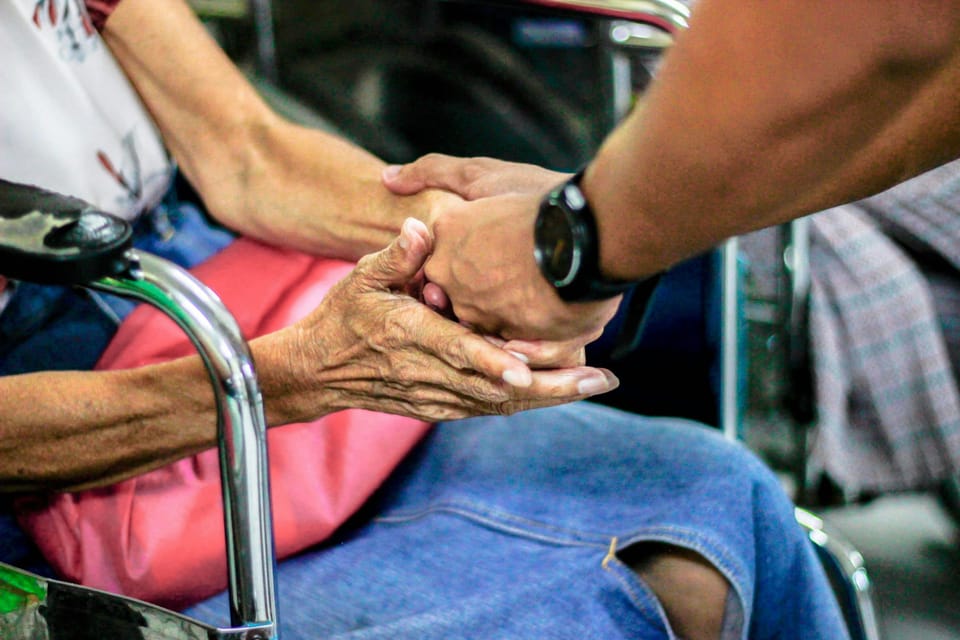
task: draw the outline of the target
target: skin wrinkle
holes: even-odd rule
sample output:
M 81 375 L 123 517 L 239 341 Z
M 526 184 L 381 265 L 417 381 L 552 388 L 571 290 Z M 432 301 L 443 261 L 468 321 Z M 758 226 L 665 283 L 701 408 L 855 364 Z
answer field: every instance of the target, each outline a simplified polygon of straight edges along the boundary
M 320 362 L 325 389 L 341 393 L 336 405 L 355 405 L 350 395 L 359 392 L 368 399 L 359 401 L 370 403 L 370 399 L 386 399 L 407 395 L 415 386 L 413 378 L 421 378 L 420 384 L 439 385 L 436 390 L 427 394 L 433 402 L 447 402 L 454 406 L 472 398 L 482 401 L 485 411 L 501 413 L 517 411 L 505 400 L 508 396 L 502 386 L 491 386 L 490 382 L 481 376 L 462 371 L 459 388 L 452 394 L 443 390 L 450 385 L 451 377 L 435 367 L 427 369 L 426 379 L 420 372 L 423 366 L 416 363 L 423 356 L 415 352 L 408 354 L 410 344 L 424 345 L 445 356 L 454 365 L 467 367 L 469 363 L 460 341 L 434 334 L 421 335 L 421 325 L 408 326 L 405 316 L 408 312 L 403 306 L 384 312 L 384 305 L 377 303 L 369 314 L 358 314 L 358 324 L 349 323 L 340 326 L 340 331 L 351 337 L 342 339 L 346 347 L 332 355 L 327 349 L 322 356 L 314 358 Z M 381 365 L 361 365 L 367 350 L 377 353 L 382 361 Z M 375 334 L 369 330 L 368 324 L 386 326 L 391 330 L 385 334 Z M 377 287 L 373 295 L 393 296 Z M 399 408 L 415 406 L 404 402 L 396 409 L 401 412 L 411 410 Z M 463 417 L 463 412 L 458 412 L 456 417 Z

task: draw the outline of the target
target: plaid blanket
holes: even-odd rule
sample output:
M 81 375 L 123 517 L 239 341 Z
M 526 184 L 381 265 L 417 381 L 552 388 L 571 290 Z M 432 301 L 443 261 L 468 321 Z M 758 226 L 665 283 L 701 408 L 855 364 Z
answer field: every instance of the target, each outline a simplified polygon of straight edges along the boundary
M 825 471 L 848 493 L 924 488 L 960 471 L 960 395 L 956 379 L 960 350 L 960 162 L 954 162 L 864 201 L 827 210 L 811 217 L 811 291 L 810 328 L 818 418 L 811 443 L 811 468 Z

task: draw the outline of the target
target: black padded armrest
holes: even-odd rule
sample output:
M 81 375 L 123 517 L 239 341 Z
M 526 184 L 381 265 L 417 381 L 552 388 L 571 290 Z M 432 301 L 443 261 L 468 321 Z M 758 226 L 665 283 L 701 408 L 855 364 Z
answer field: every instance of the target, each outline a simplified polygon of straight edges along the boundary
M 130 225 L 123 220 L 97 210 L 81 200 L 61 195 L 32 186 L 0 180 L 0 274 L 8 278 L 45 284 L 82 284 L 123 272 L 129 266 L 125 254 L 131 245 L 132 231 Z

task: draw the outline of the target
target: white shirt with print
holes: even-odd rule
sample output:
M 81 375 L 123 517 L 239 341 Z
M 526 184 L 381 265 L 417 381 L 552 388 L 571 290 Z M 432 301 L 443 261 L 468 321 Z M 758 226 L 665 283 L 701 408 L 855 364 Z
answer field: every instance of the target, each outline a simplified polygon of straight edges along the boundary
M 0 0 L 0 179 L 36 185 L 85 200 L 104 210 L 129 220 L 160 200 L 168 185 L 173 168 L 158 131 L 135 92 L 89 20 L 82 0 Z

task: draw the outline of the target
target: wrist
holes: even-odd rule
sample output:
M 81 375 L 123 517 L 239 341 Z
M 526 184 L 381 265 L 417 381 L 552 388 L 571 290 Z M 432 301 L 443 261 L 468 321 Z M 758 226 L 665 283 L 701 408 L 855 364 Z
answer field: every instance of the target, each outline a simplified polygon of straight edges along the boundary
M 534 227 L 534 256 L 542 274 L 565 302 L 586 302 L 610 299 L 625 293 L 641 282 L 641 280 L 615 280 L 604 275 L 600 265 L 601 247 L 597 222 L 591 206 L 580 187 L 583 171 L 551 189 L 541 200 Z
M 255 359 L 259 383 L 263 397 L 265 417 L 269 427 L 305 421 L 317 417 L 304 404 L 304 398 L 310 398 L 315 404 L 322 404 L 318 397 L 325 394 L 323 390 L 313 393 L 307 388 L 315 376 L 312 371 L 325 366 L 321 362 L 322 354 L 304 329 L 298 323 L 250 341 L 250 347 Z

